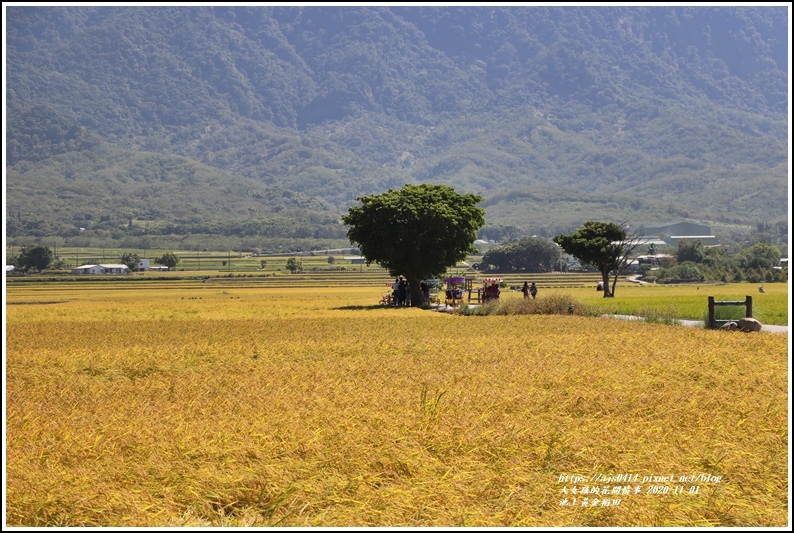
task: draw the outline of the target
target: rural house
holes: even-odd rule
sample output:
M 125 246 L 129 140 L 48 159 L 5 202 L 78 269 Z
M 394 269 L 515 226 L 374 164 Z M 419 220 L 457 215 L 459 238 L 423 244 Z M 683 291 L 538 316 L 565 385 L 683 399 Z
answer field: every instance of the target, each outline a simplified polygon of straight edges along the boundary
M 72 274 L 96 275 L 107 274 L 127 274 L 129 270 L 128 266 L 123 264 L 100 264 L 96 265 L 84 265 L 71 270 Z

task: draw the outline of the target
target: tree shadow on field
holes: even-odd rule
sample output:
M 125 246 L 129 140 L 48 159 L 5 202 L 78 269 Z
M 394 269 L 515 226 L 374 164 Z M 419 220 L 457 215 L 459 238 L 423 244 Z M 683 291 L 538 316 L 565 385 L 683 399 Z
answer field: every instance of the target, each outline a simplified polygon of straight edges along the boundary
M 422 309 L 422 307 L 416 306 L 417 307 L 405 306 L 390 306 L 378 304 L 372 305 L 353 305 L 338 307 L 334 308 L 334 310 L 346 310 L 361 311 L 384 310 L 392 310 L 394 311 L 406 309 Z

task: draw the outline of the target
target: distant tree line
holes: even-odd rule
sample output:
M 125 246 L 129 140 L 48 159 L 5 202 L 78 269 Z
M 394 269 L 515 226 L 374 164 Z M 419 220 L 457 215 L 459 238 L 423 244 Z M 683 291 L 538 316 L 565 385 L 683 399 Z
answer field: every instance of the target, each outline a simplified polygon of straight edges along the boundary
M 781 267 L 781 252 L 778 247 L 764 241 L 755 243 L 730 255 L 723 247 L 704 247 L 700 240 L 689 241 L 685 239 L 679 242 L 673 261 L 668 263 L 662 262 L 658 270 L 653 270 L 650 264 L 640 265 L 646 279 L 657 281 L 677 280 L 695 281 L 748 282 L 752 283 L 773 282 L 782 282 L 787 280 L 787 270 Z
M 748 282 L 752 283 L 783 282 L 787 280 L 787 269 L 781 267 L 781 249 L 765 241 L 756 242 L 730 254 L 724 247 L 704 246 L 700 240 L 691 241 L 684 239 L 679 242 L 673 254 L 661 254 L 655 259 L 644 258 L 640 263 L 640 269 L 645 280 L 662 282 L 675 280 L 692 281 Z M 479 266 L 480 271 L 519 272 L 543 272 L 566 269 L 561 250 L 550 238 L 526 237 L 514 242 L 496 246 L 485 253 Z M 646 251 L 655 256 L 658 251 L 652 244 Z M 634 247 L 634 252 L 639 252 L 639 247 Z M 636 253 L 631 257 L 640 255 Z
M 20 253 L 8 256 L 7 262 L 15 267 L 19 272 L 24 274 L 41 272 L 47 270 L 66 270 L 70 268 L 65 261 L 55 256 L 54 252 L 48 247 L 35 245 L 31 246 L 23 246 Z M 124 252 L 118 256 L 119 263 L 126 265 L 131 271 L 140 270 L 141 259 L 138 253 L 131 252 Z M 166 252 L 161 256 L 154 259 L 155 263 L 173 268 L 177 266 L 181 260 L 174 252 Z

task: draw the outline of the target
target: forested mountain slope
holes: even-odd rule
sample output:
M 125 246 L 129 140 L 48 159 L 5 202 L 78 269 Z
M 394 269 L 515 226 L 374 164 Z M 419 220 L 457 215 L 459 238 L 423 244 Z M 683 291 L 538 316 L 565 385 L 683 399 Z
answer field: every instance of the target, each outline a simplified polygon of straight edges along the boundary
M 268 239 L 292 239 L 297 247 L 345 240 L 339 217 L 359 195 L 379 192 L 411 182 L 443 183 L 484 197 L 487 224 L 521 233 L 554 234 L 593 218 L 649 224 L 684 218 L 719 226 L 785 222 L 788 210 L 788 7 L 218 7 L 6 7 L 6 209 L 8 238 L 59 236 L 70 239 L 124 242 L 177 235 L 216 235 L 262 247 Z

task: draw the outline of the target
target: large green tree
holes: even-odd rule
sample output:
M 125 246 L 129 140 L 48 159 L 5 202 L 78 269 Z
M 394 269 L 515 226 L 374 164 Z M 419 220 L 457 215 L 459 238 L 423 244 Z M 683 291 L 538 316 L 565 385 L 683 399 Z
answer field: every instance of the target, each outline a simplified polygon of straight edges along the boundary
M 630 261 L 629 256 L 640 243 L 639 235 L 633 234 L 629 235 L 623 225 L 604 222 L 588 221 L 574 233 L 557 235 L 553 239 L 567 253 L 575 257 L 584 263 L 592 265 L 598 269 L 602 276 L 604 289 L 603 297 L 613 297 L 618 277 Z M 614 280 L 610 291 L 609 280 L 610 273 L 614 273 Z
M 376 263 L 389 270 L 392 276 L 404 276 L 409 283 L 412 302 L 424 302 L 420 286 L 421 280 L 440 276 L 449 268 L 476 251 L 473 245 L 477 232 L 484 224 L 484 209 L 475 206 L 484 199 L 474 194 L 459 194 L 450 186 L 427 184 L 406 184 L 401 190 L 390 189 L 384 193 L 359 197 L 360 205 L 352 206 L 342 220 L 349 228 L 347 235 L 351 243 L 358 245 L 367 264 Z
M 525 237 L 514 243 L 495 247 L 484 254 L 482 263 L 493 266 L 496 270 L 509 271 L 514 270 L 536 272 L 544 272 L 551 271 L 559 263 L 561 256 L 560 248 L 550 239 L 535 237 Z
M 690 243 L 687 239 L 683 239 L 678 243 L 678 247 L 676 255 L 676 259 L 678 263 L 690 262 L 697 263 L 703 263 L 704 258 L 703 248 L 700 239 Z
M 23 271 L 32 271 L 30 270 L 40 271 L 44 270 L 50 266 L 54 258 L 53 253 L 48 247 L 33 246 L 24 247 L 15 260 L 15 266 Z

